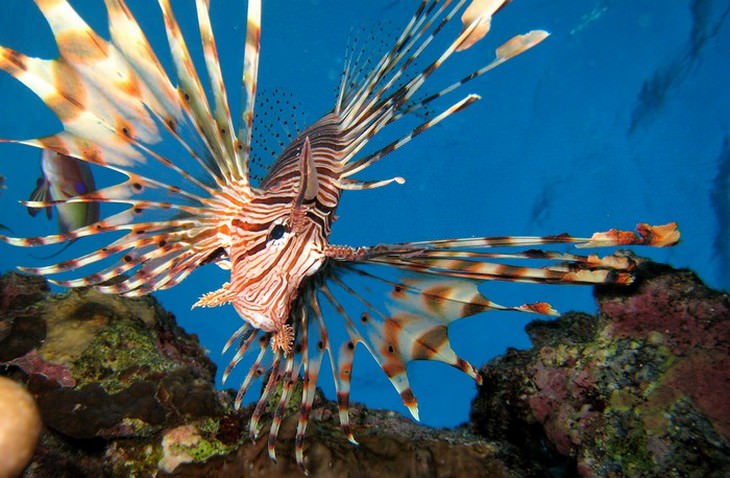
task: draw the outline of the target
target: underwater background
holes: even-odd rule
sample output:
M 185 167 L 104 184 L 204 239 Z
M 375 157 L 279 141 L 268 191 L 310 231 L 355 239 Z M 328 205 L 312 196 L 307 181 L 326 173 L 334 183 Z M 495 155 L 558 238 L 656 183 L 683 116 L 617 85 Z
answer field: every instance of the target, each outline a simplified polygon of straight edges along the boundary
M 691 267 L 711 287 L 730 290 L 730 26 L 730 6 L 725 0 L 516 0 L 496 15 L 488 39 L 446 64 L 428 91 L 437 90 L 490 61 L 495 47 L 516 33 L 542 28 L 553 34 L 545 42 L 449 96 L 451 103 L 472 92 L 484 99 L 432 129 L 360 176 L 369 180 L 403 175 L 406 185 L 344 194 L 330 242 L 354 246 L 428 239 L 498 235 L 545 235 L 566 232 L 580 237 L 612 228 L 632 229 L 638 221 L 654 224 L 678 221 L 683 238 L 679 246 L 664 250 L 636 249 L 637 253 L 677 267 Z M 293 114 L 281 112 L 275 98 L 286 98 L 296 106 L 300 127 L 332 109 L 348 43 L 377 57 L 388 48 L 419 2 L 404 0 L 264 0 L 259 112 L 268 111 L 291 123 Z M 189 310 L 198 297 L 225 282 L 227 273 L 206 265 L 174 289 L 155 294 L 185 329 L 198 335 L 221 371 L 230 357 L 218 352 L 240 321 L 231 307 Z M 410 367 L 411 383 L 419 400 L 421 421 L 432 426 L 453 426 L 465 421 L 476 386 L 467 376 L 440 363 L 417 363 Z M 41 215 L 32 219 L 16 201 L 28 198 L 39 175 L 40 151 L 17 145 L 0 145 L 0 170 L 6 188 L 0 191 L 0 223 L 19 236 L 53 232 L 56 225 Z M 522 327 L 536 315 L 491 312 L 460 321 L 450 329 L 455 351 L 478 366 L 509 348 L 530 345 Z M 0 74 L 0 138 L 36 137 L 57 131 L 60 124 L 33 94 L 4 73 Z M 50 31 L 32 0 L 4 0 L 0 17 L 0 44 L 34 56 L 52 57 L 57 55 Z M 229 93 L 237 98 L 245 20 L 245 1 L 212 0 L 212 16 Z M 482 290 L 489 299 L 508 306 L 547 299 L 557 310 L 595 310 L 590 287 L 505 284 L 488 282 Z M 358 348 L 351 398 L 375 408 L 388 408 L 407 413 L 395 391 L 369 355 Z M 165 64 L 169 66 L 158 7 L 148 0 L 129 0 L 130 5 Z M 56 250 L 26 250 L 0 244 L 0 270 L 49 262 L 36 259 Z M 105 15 L 102 0 L 71 2 L 94 27 L 104 33 Z M 185 32 L 195 32 L 193 0 L 174 1 Z M 236 388 L 246 370 L 240 365 L 225 386 Z M 329 398 L 334 396 L 329 376 L 319 380 Z M 386 142 L 408 131 L 408 127 L 386 132 Z

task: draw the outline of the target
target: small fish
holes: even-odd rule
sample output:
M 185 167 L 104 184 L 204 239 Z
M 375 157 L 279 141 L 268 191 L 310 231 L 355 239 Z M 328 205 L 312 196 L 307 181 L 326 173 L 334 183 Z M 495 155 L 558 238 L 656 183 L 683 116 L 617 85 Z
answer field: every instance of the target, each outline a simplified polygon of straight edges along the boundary
M 96 190 L 94 179 L 89 164 L 71 157 L 48 150 L 43 150 L 41 161 L 42 176 L 37 180 L 37 186 L 31 194 L 27 204 L 41 203 L 49 205 L 40 208 L 27 205 L 28 213 L 34 218 L 41 209 L 45 209 L 48 218 L 52 218 L 52 208 L 50 204 L 54 204 L 58 212 L 58 225 L 61 233 L 66 233 L 93 223 L 99 220 L 99 203 L 74 203 L 67 200 Z
M 491 309 L 557 315 L 545 301 L 506 306 L 490 301 L 481 290 L 493 280 L 555 284 L 630 284 L 640 259 L 624 251 L 602 256 L 533 249 L 541 244 L 592 248 L 630 245 L 671 246 L 680 240 L 676 224 L 638 226 L 636 233 L 613 229 L 584 238 L 567 235 L 476 237 L 362 246 L 331 244 L 329 239 L 342 193 L 404 183 L 401 177 L 367 181 L 354 177 L 419 135 L 481 99 L 472 93 L 440 106 L 452 92 L 545 40 L 549 34 L 539 29 L 516 35 L 495 49 L 493 59 L 440 90 L 432 90 L 429 77 L 460 51 L 479 47 L 489 31 L 493 18 L 510 0 L 422 0 L 391 48 L 365 70 L 357 50 L 349 55 L 334 107 L 302 131 L 283 149 L 259 185 L 254 185 L 249 174 L 261 36 L 261 0 L 249 0 L 243 66 L 243 103 L 240 122 L 234 127 L 209 14 L 209 0 L 196 0 L 195 4 L 209 92 L 205 90 L 169 0 L 159 0 L 176 80 L 169 77 L 124 0 L 106 0 L 110 40 L 100 37 L 65 0 L 35 0 L 51 27 L 60 55 L 52 60 L 33 58 L 0 46 L 0 67 L 35 92 L 61 120 L 64 130 L 55 135 L 18 142 L 69 156 L 126 175 L 120 183 L 64 199 L 61 203 L 110 203 L 128 207 L 90 224 L 59 234 L 31 238 L 0 236 L 0 241 L 23 247 L 57 244 L 92 235 L 108 241 L 105 246 L 61 263 L 20 269 L 33 274 L 73 276 L 52 281 L 66 287 L 92 286 L 103 292 L 138 296 L 175 286 L 200 266 L 213 263 L 230 272 L 230 280 L 194 303 L 202 308 L 230 304 L 243 321 L 223 350 L 235 345 L 236 352 L 224 372 L 223 381 L 252 348 L 253 362 L 237 393 L 236 407 L 257 378 L 266 381 L 249 423 L 249 434 L 256 439 L 275 389 L 281 392 L 270 418 L 267 451 L 274 460 L 278 432 L 298 380 L 303 382 L 295 442 L 296 461 L 305 469 L 304 439 L 322 364 L 328 357 L 337 394 L 341 427 L 349 441 L 356 444 L 349 422 L 350 383 L 356 347 L 362 346 L 374 357 L 416 420 L 419 406 L 409 384 L 407 366 L 414 360 L 441 361 L 482 382 L 477 368 L 456 354 L 447 335 L 450 323 Z M 390 126 L 406 116 L 422 123 L 399 138 Z M 363 154 L 363 149 L 375 135 L 383 140 L 381 149 Z M 182 151 L 174 156 L 158 145 L 164 141 Z M 419 116 L 427 107 L 441 110 L 426 120 Z M 461 33 L 446 26 L 461 19 Z M 40 201 L 29 205 L 42 207 L 56 203 Z

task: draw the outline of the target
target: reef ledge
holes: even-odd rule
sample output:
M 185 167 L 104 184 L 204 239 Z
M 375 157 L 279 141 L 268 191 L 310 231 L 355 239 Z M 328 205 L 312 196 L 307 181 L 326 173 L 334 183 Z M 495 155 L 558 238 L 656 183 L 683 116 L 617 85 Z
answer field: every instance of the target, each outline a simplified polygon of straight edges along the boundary
M 349 445 L 337 424 L 337 405 L 317 396 L 305 447 L 311 476 L 631 477 L 730 476 L 730 296 L 707 288 L 692 272 L 650 263 L 641 267 L 637 283 L 627 288 L 596 287 L 598 314 L 567 313 L 555 321 L 535 321 L 526 326 L 534 345 L 528 350 L 512 349 L 483 366 L 484 383 L 473 403 L 470 423 L 452 430 L 425 428 L 396 413 L 353 404 L 351 418 L 360 446 Z M 41 439 L 22 477 L 175 476 L 180 477 L 303 476 L 293 460 L 295 413 L 283 421 L 275 464 L 268 459 L 265 436 L 254 444 L 247 439 L 246 424 L 252 409 L 232 410 L 232 393 L 214 389 L 215 368 L 194 336 L 186 333 L 154 298 L 126 299 L 81 289 L 53 295 L 43 279 L 8 273 L 0 277 L 0 374 L 23 384 L 35 399 L 43 421 Z

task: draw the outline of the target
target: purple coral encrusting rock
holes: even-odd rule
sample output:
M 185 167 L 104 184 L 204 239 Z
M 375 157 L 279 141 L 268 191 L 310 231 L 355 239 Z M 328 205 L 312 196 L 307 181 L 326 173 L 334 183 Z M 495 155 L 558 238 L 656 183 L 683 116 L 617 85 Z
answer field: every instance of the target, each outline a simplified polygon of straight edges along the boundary
M 527 351 L 510 350 L 481 369 L 486 380 L 473 404 L 472 419 L 474 431 L 485 437 L 502 436 L 522 448 L 548 474 L 589 477 L 620 476 L 662 477 L 671 476 L 730 477 L 730 357 L 730 296 L 710 290 L 690 271 L 678 271 L 655 264 L 647 264 L 640 269 L 638 282 L 629 288 L 599 287 L 595 292 L 600 308 L 597 317 L 571 312 L 554 321 L 535 321 L 526 328 L 535 346 Z

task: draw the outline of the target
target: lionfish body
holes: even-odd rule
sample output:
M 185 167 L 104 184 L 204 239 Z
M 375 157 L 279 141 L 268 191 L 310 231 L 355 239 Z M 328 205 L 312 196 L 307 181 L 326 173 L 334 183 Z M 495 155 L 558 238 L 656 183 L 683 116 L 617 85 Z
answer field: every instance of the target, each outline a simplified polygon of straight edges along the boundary
M 408 383 L 407 364 L 414 360 L 435 360 L 450 364 L 480 381 L 476 368 L 453 353 L 447 329 L 454 320 L 492 309 L 556 314 L 547 303 L 537 302 L 508 308 L 489 301 L 477 288 L 483 281 L 496 280 L 553 283 L 629 283 L 638 259 L 625 253 L 600 256 L 523 249 L 488 253 L 489 248 L 571 243 L 585 248 L 633 244 L 663 246 L 678 242 L 675 225 L 639 227 L 639 234 L 614 230 L 583 239 L 570 236 L 470 238 L 357 247 L 331 245 L 328 240 L 342 191 L 380 187 L 402 178 L 363 182 L 352 177 L 479 97 L 468 95 L 406 134 L 369 155 L 360 153 L 369 140 L 389 125 L 412 114 L 543 40 L 548 34 L 539 30 L 516 36 L 497 48 L 495 60 L 440 91 L 420 94 L 427 80 L 453 53 L 473 47 L 488 33 L 492 16 L 510 0 L 423 0 L 394 45 L 366 74 L 357 75 L 352 64 L 346 70 L 334 109 L 300 133 L 282 152 L 261 184 L 253 187 L 249 175 L 259 51 L 261 0 L 249 0 L 243 78 L 245 102 L 239 127 L 234 129 L 210 21 L 208 0 L 195 0 L 206 68 L 212 89 L 207 96 L 168 0 L 159 0 L 177 79 L 170 80 L 124 0 L 106 0 L 111 40 L 100 38 L 65 0 L 35 0 L 52 29 L 61 55 L 52 60 L 34 58 L 0 47 L 0 67 L 32 89 L 63 122 L 62 133 L 18 142 L 67 155 L 126 175 L 124 182 L 58 201 L 28 201 L 24 205 L 36 208 L 75 203 L 123 204 L 128 207 L 93 223 L 61 234 L 29 238 L 0 236 L 0 240 L 21 247 L 64 243 L 88 236 L 112 237 L 104 247 L 56 264 L 21 269 L 38 275 L 75 274 L 75 278 L 54 281 L 68 287 L 93 286 L 104 292 L 135 296 L 175 286 L 200 265 L 214 263 L 230 271 L 230 281 L 199 299 L 196 306 L 232 305 L 244 322 L 225 347 L 237 344 L 237 351 L 224 373 L 224 380 L 252 346 L 259 349 L 238 393 L 237 406 L 256 377 L 268 377 L 250 423 L 251 435 L 256 436 L 273 389 L 282 387 L 269 432 L 269 454 L 274 458 L 274 444 L 296 380 L 304 378 L 296 440 L 296 460 L 303 466 L 303 442 L 322 361 L 327 354 L 332 367 L 342 427 L 349 440 L 355 443 L 348 420 L 350 380 L 355 348 L 362 343 L 378 362 L 416 419 L 417 403 Z M 433 50 L 432 40 L 454 19 L 460 19 L 464 28 L 424 67 L 415 66 Z M 169 159 L 156 146 L 166 138 L 186 153 Z M 535 259 L 549 264 L 538 267 L 510 265 L 504 261 Z M 343 330 L 347 338 L 338 341 L 329 334 L 333 327 Z M 360 291 L 355 283 L 364 281 L 372 285 Z M 343 296 L 356 305 L 343 305 Z

